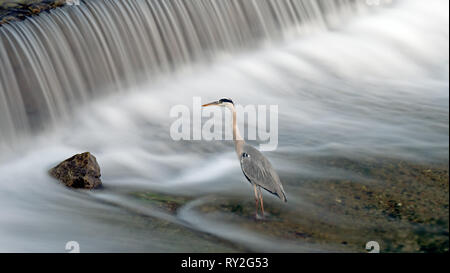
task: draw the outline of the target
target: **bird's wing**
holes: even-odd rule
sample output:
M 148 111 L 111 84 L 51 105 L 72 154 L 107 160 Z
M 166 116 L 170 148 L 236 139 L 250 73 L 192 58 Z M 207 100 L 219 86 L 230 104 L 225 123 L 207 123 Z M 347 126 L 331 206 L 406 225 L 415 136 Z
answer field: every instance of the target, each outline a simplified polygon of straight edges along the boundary
M 277 174 L 273 168 L 271 164 L 262 153 L 253 147 L 249 145 L 245 145 L 243 148 L 243 152 L 240 156 L 240 161 L 242 170 L 244 174 L 250 182 L 255 184 L 278 196 L 281 199 L 286 202 L 286 196 L 283 187 L 279 178 Z

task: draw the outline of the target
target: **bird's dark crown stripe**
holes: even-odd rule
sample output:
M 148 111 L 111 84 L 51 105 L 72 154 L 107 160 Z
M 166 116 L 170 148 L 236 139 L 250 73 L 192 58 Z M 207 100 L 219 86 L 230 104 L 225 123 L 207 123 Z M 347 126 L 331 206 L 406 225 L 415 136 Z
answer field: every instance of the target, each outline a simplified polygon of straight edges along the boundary
M 224 98 L 225 99 L 221 99 L 220 102 L 223 102 L 221 103 L 226 102 L 234 104 L 232 100 Z

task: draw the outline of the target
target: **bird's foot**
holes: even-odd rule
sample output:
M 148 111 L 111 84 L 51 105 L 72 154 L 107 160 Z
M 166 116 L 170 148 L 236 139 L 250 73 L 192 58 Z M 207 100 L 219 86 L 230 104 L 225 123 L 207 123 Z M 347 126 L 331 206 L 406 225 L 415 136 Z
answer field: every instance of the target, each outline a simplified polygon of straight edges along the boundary
M 256 213 L 255 216 L 255 220 L 264 220 L 265 218 L 263 214 L 262 216 Z

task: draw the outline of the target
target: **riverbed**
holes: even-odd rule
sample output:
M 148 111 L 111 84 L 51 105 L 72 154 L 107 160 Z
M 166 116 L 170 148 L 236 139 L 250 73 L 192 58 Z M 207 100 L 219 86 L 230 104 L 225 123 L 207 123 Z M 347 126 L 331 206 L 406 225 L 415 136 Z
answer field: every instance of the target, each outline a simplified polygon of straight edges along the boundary
M 0 252 L 65 252 L 66 242 L 79 242 L 81 252 L 365 252 L 369 241 L 378 242 L 381 252 L 449 252 L 449 205 L 448 162 L 449 152 L 448 1 L 397 1 L 375 12 L 360 14 L 334 28 L 301 32 L 285 30 L 289 35 L 276 41 L 256 38 L 252 44 L 232 51 L 215 49 L 214 58 L 182 65 L 173 71 L 164 71 L 153 77 L 136 78 L 115 93 L 117 86 L 105 86 L 99 94 L 80 103 L 59 105 L 64 111 L 40 117 L 38 129 L 10 131 L 3 136 L 13 141 L 0 143 L 0 207 Z M 278 149 L 265 153 L 279 174 L 287 194 L 286 204 L 268 193 L 264 194 L 266 220 L 255 219 L 253 193 L 241 170 L 231 141 L 174 141 L 170 136 L 170 109 L 178 104 L 192 108 L 193 97 L 200 97 L 204 103 L 228 96 L 241 105 L 278 105 Z M 103 189 L 89 191 L 71 190 L 48 176 L 47 170 L 74 154 L 89 151 L 96 156 L 102 171 Z M 35 26 L 35 22 L 19 22 L 18 29 Z M 4 128 L 22 128 L 5 118 Z M 58 20 L 65 18 L 63 12 L 55 15 Z

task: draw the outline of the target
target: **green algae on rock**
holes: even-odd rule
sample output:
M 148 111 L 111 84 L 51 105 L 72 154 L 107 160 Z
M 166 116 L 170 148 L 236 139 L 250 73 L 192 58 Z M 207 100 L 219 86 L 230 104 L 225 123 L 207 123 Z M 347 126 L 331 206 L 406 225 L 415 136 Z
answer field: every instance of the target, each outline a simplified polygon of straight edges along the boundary
M 135 196 L 141 199 L 152 203 L 156 205 L 160 208 L 169 212 L 172 213 L 176 212 L 176 210 L 186 203 L 192 199 L 187 197 L 181 196 L 177 196 L 160 193 L 152 192 L 142 192 L 144 193 L 138 192 L 140 193 L 134 193 Z

